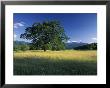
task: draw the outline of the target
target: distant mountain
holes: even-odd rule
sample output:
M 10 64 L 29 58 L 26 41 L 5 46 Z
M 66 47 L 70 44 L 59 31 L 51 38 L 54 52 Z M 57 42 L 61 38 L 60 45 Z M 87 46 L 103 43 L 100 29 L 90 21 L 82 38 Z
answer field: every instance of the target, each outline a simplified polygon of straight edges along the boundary
M 89 43 L 91 44 L 82 45 L 84 46 L 80 46 L 73 48 L 76 50 L 97 50 L 97 43 Z
M 82 45 L 87 45 L 89 43 L 77 42 L 71 42 L 69 43 L 65 43 L 66 47 L 66 49 L 74 49 L 75 47 L 84 46 Z
M 26 45 L 31 44 L 29 42 L 21 41 L 14 41 L 14 44 L 17 45 Z
M 66 47 L 66 49 L 73 49 L 80 46 L 87 45 L 89 43 L 77 42 L 71 42 L 69 43 L 65 43 Z M 14 41 L 14 46 L 19 45 L 29 45 L 30 43 L 29 42 L 21 41 Z

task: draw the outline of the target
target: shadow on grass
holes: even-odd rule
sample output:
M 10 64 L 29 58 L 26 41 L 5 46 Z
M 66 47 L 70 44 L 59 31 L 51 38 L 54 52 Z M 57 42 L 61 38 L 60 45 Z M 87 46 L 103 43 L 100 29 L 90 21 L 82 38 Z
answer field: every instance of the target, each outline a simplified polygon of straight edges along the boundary
M 14 75 L 97 75 L 97 62 L 85 61 L 80 61 L 64 60 L 57 60 L 41 59 L 28 59 L 24 58 L 26 59 L 14 59 Z

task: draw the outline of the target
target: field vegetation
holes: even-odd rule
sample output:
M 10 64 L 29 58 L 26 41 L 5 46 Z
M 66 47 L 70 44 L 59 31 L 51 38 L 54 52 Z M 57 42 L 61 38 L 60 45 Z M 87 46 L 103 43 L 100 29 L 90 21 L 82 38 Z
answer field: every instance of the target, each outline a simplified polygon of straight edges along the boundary
M 48 50 L 45 52 L 42 50 L 30 50 L 26 51 L 14 51 L 14 75 L 96 75 L 97 73 L 97 54 L 96 50 L 70 50 L 54 51 Z

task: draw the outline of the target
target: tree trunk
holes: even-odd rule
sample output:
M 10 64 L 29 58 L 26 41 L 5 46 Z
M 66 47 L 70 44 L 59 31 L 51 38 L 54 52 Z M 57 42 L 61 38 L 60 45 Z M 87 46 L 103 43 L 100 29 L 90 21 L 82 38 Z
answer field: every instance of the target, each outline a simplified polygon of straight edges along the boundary
M 46 52 L 46 47 L 44 45 L 44 52 Z
M 46 52 L 46 49 L 44 47 L 44 52 Z

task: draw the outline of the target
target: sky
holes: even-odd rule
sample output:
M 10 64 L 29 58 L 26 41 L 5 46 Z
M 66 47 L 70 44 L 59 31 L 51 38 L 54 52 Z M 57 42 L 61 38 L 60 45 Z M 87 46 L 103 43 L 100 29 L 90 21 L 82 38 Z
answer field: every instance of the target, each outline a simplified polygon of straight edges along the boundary
M 31 42 L 29 40 L 23 39 L 20 38 L 20 34 L 24 33 L 26 28 L 27 27 L 33 26 L 32 25 L 33 23 L 46 21 L 47 20 L 56 20 L 60 21 L 61 24 L 64 28 L 65 33 L 70 39 L 66 42 L 79 42 L 90 43 L 97 42 L 97 14 L 95 13 L 14 13 L 13 21 L 14 23 L 13 22 L 14 34 L 14 40 L 21 41 Z

